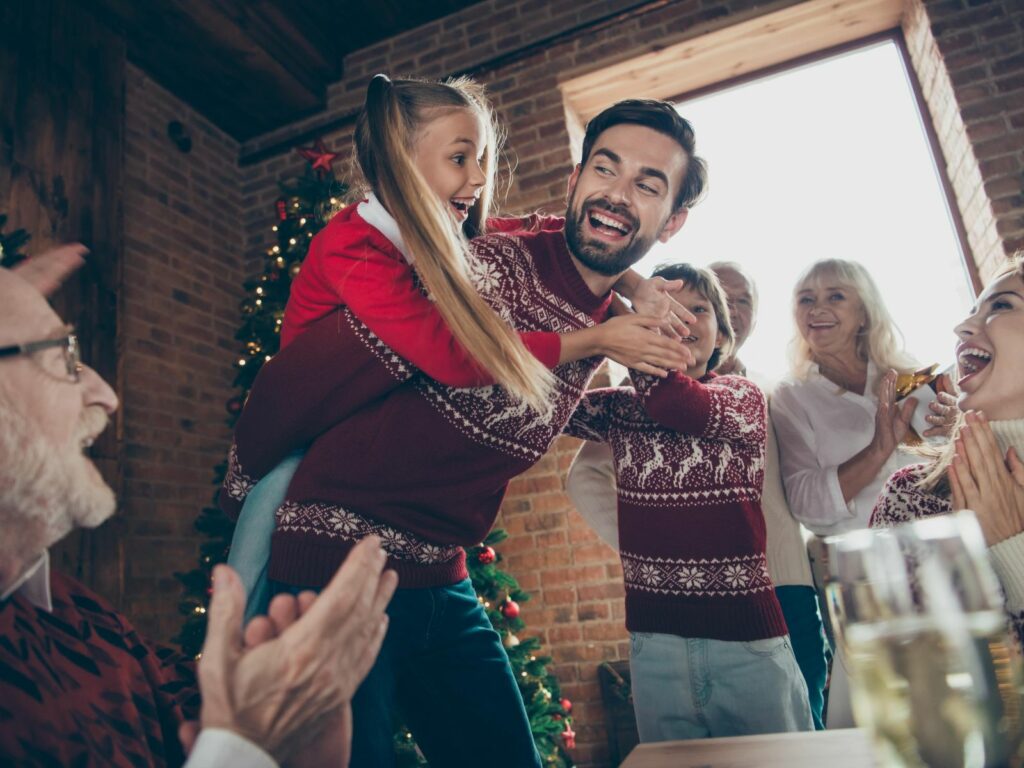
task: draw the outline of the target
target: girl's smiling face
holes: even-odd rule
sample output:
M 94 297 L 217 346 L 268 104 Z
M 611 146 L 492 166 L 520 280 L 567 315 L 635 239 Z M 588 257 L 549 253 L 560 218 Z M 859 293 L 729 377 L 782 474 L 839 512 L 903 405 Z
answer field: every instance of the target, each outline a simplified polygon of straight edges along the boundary
M 430 188 L 445 204 L 459 225 L 463 224 L 469 216 L 469 211 L 482 192 L 487 179 L 481 164 L 486 141 L 482 124 L 478 115 L 470 109 L 453 109 L 440 112 L 425 124 L 416 137 L 413 154 L 415 164 Z
M 695 364 L 686 370 L 686 374 L 693 378 L 700 378 L 707 373 L 708 363 L 715 350 L 723 344 L 723 336 L 719 329 L 718 319 L 712 302 L 697 290 L 685 283 L 683 288 L 672 293 L 673 298 L 694 315 L 696 322 L 689 324 L 691 335 L 682 339 L 694 356 Z
M 1018 271 L 997 279 L 983 291 L 970 315 L 956 327 L 955 331 L 960 340 L 957 350 L 961 410 L 983 410 L 990 420 L 1016 419 L 1024 417 L 1024 279 Z

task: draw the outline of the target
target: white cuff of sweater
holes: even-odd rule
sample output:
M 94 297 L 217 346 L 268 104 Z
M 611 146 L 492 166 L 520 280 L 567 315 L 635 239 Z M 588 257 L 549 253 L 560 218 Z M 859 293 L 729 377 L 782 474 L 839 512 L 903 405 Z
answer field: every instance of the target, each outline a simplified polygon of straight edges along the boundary
M 278 764 L 272 757 L 256 744 L 229 730 L 218 728 L 206 728 L 201 730 L 184 768 L 278 768 Z
M 989 550 L 993 566 L 1004 590 L 1008 610 L 1017 611 L 1024 609 L 1024 533 L 1020 533 L 993 546 Z

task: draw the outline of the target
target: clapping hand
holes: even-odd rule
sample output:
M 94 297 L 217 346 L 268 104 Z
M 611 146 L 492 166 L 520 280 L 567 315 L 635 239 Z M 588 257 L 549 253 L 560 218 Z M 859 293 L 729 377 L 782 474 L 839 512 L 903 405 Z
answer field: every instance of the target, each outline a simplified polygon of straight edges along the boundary
M 876 410 L 874 435 L 872 439 L 872 449 L 887 459 L 906 436 L 910 428 L 910 420 L 918 402 L 916 398 L 909 397 L 899 404 L 895 403 L 895 388 L 897 375 L 895 370 L 889 370 L 883 378 L 878 391 L 878 405 Z
M 971 509 L 977 517 L 989 547 L 1024 531 L 1024 466 L 1015 449 L 1011 447 L 1004 458 L 987 420 L 982 413 L 969 412 L 956 440 L 956 452 L 948 471 L 954 509 Z
M 923 432 L 922 437 L 946 437 L 951 435 L 959 414 L 959 410 L 956 397 L 949 393 L 941 391 L 937 393 L 937 399 L 929 403 L 928 408 L 930 412 L 925 416 L 925 420 L 933 426 Z

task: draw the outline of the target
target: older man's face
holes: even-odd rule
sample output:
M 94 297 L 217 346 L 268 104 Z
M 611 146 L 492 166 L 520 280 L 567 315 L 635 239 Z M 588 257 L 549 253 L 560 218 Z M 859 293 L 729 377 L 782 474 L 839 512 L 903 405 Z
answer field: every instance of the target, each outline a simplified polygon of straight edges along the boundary
M 109 416 L 117 407 L 117 399 L 110 387 L 91 369 L 84 366 L 77 383 L 69 376 L 62 348 L 58 347 L 0 360 L 0 509 L 4 525 L 41 524 L 43 541 L 30 543 L 41 552 L 77 526 L 94 527 L 109 517 L 115 509 L 114 495 L 84 452 L 105 427 Z M 65 326 L 34 287 L 7 270 L 0 270 L 0 346 L 57 338 L 67 334 Z
M 744 275 L 728 267 L 722 267 L 714 270 L 727 297 L 730 318 L 735 334 L 735 351 L 743 346 L 754 326 L 756 318 L 756 300 L 753 286 Z

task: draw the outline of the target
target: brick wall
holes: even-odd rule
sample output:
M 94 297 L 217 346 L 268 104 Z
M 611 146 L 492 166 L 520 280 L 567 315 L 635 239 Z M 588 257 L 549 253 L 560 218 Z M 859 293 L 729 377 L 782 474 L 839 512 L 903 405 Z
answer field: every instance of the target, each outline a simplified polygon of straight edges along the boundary
M 904 31 L 911 57 L 945 158 L 947 170 L 981 276 L 991 275 L 1007 254 L 1024 245 L 1024 200 L 1021 189 L 1024 176 L 1024 5 L 1016 0 L 997 2 L 911 0 L 904 22 Z
M 301 173 L 305 162 L 292 152 L 272 152 L 258 163 L 236 163 L 334 117 L 341 126 L 326 136 L 329 147 L 348 148 L 352 129 L 343 119 L 358 107 L 368 76 L 378 71 L 435 76 L 480 67 L 511 138 L 508 149 L 517 169 L 505 209 L 560 208 L 572 155 L 558 81 L 793 2 L 679 0 L 662 3 L 608 2 L 582 4 L 567 0 L 489 1 L 347 57 L 344 80 L 332 86 L 326 113 L 240 146 L 129 64 L 126 87 L 124 234 L 124 306 L 122 333 L 125 486 L 120 526 L 125 556 L 125 607 L 146 633 L 166 639 L 177 632 L 179 587 L 172 574 L 194 564 L 198 540 L 191 528 L 198 510 L 210 501 L 212 469 L 222 459 L 229 439 L 223 404 L 231 396 L 239 305 L 244 277 L 254 272 L 269 239 L 278 181 Z M 1024 161 L 1024 7 L 1013 0 L 910 0 L 903 29 L 981 273 L 990 273 L 1006 251 L 1024 245 L 1024 201 L 1020 195 Z M 574 754 L 581 766 L 607 765 L 602 709 L 595 674 L 599 661 L 627 657 L 620 568 L 614 553 L 598 541 L 564 496 L 564 474 L 577 443 L 563 438 L 535 468 L 512 483 L 498 523 L 512 534 L 502 549 L 507 565 L 534 598 L 523 607 L 529 633 L 541 636 L 567 695 L 574 700 L 579 745 Z M 192 132 L 193 151 L 182 155 L 165 136 L 169 120 L 180 120 Z M 597 31 L 573 29 L 612 17 L 616 22 Z M 547 46 L 528 47 L 561 34 Z
M 124 433 L 124 490 L 119 523 L 125 555 L 124 607 L 143 632 L 166 641 L 181 628 L 176 608 L 182 592 L 172 573 L 195 567 L 199 539 L 192 526 L 200 509 L 211 501 L 214 466 L 224 459 L 229 439 L 224 402 L 231 396 L 239 306 L 245 275 L 238 144 L 130 64 L 126 80 L 124 219 L 124 272 L 122 342 Z M 183 155 L 167 137 L 167 123 L 180 120 L 191 133 L 192 150 Z

